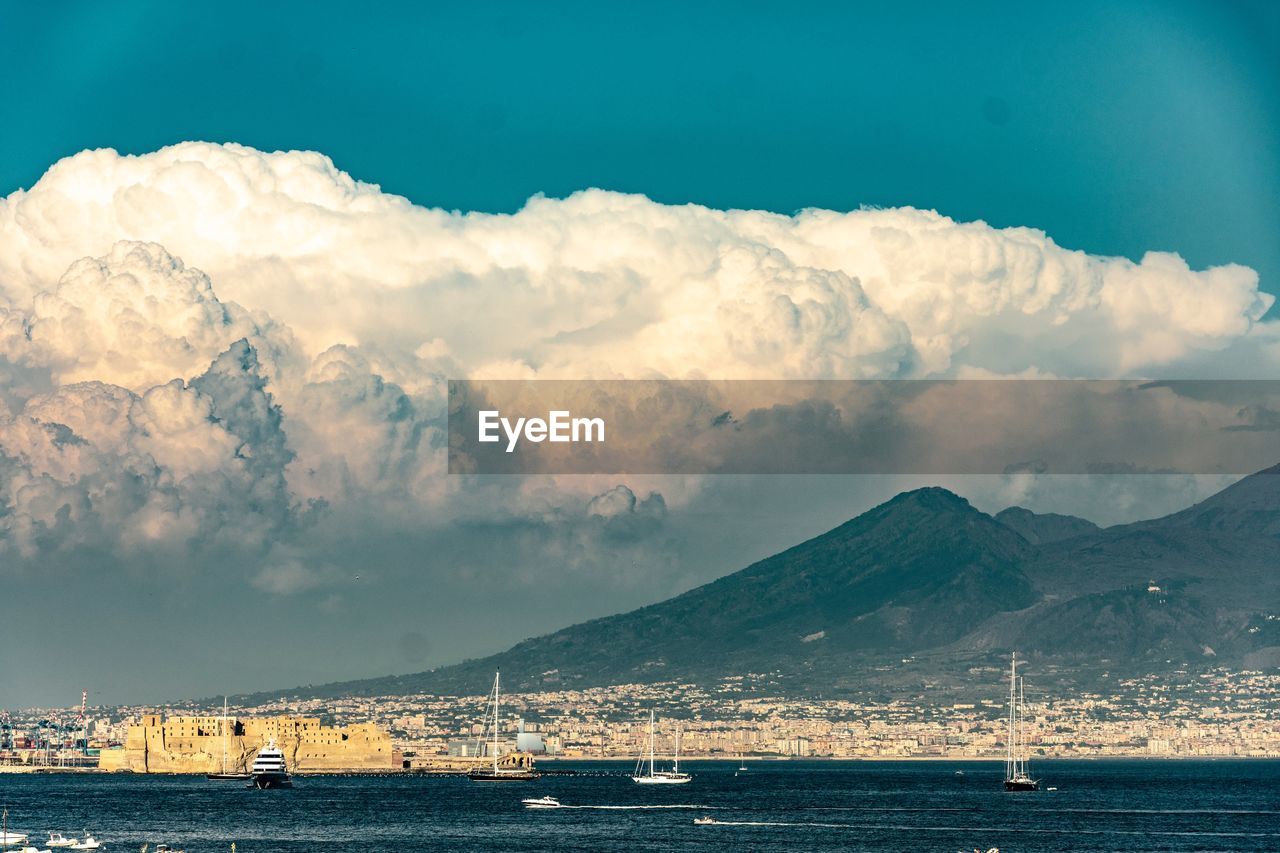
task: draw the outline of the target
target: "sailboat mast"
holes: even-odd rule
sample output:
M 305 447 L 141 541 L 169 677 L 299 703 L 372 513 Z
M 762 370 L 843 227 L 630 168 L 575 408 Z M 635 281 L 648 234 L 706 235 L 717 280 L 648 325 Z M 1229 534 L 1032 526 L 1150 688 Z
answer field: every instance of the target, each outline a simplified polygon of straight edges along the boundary
M 1026 771 L 1026 759 L 1027 754 L 1026 745 L 1024 680 L 1020 676 L 1018 680 L 1019 696 L 1019 724 L 1018 728 L 1019 736 L 1019 755 L 1020 769 L 1024 774 Z
M 224 694 L 224 711 L 222 723 L 223 746 L 222 761 L 222 774 L 226 774 L 226 769 L 228 746 L 228 734 L 227 730 L 228 720 L 228 709 L 227 698 Z
M 1015 764 L 1014 741 L 1016 729 L 1015 724 L 1015 696 L 1016 674 L 1016 651 L 1011 658 L 1011 668 L 1007 746 L 1006 773 L 1007 778 L 1013 778 L 1015 774 Z
M 679 760 L 682 729 L 678 724 L 677 729 L 675 747 L 674 764 L 673 771 L 678 774 L 679 771 Z
M 498 728 L 500 693 L 500 671 L 495 673 L 494 699 L 494 725 L 493 756 L 494 772 L 497 773 L 498 769 Z
M 650 777 L 654 776 L 655 744 L 655 724 L 654 711 L 651 707 L 650 718 L 650 747 L 649 752 L 650 762 L 649 773 Z

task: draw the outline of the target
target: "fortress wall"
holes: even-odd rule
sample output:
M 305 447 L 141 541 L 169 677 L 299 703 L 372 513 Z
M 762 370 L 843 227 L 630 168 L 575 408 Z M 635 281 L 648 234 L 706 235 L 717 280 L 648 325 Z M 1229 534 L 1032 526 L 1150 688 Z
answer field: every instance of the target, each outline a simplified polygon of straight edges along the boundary
M 199 774 L 222 771 L 224 743 L 227 753 L 226 768 L 227 772 L 248 772 L 259 749 L 272 740 L 283 750 L 290 772 L 381 771 L 399 769 L 389 734 L 370 722 L 342 728 L 322 726 L 318 718 L 296 718 L 290 717 L 238 719 L 229 720 L 224 741 L 221 717 L 178 717 L 162 722 L 153 714 L 128 730 L 124 749 L 103 751 L 99 767 L 110 770 L 128 770 L 141 773 L 184 773 Z

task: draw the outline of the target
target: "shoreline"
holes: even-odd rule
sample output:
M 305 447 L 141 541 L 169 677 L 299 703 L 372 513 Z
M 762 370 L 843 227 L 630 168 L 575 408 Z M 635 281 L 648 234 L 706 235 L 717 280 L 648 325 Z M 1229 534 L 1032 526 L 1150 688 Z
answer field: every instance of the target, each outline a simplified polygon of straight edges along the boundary
M 875 763 L 889 764 L 904 763 L 958 763 L 984 765 L 1003 765 L 1003 757 L 950 757 L 930 756 L 908 757 L 776 757 L 688 756 L 681 760 L 699 763 L 711 762 L 724 764 L 747 763 L 750 767 L 768 764 L 809 763 L 852 764 Z M 140 773 L 91 767 L 50 767 L 19 765 L 0 765 L 0 775 L 87 775 L 157 777 L 204 777 L 204 772 L 162 772 Z M 1236 761 L 1262 762 L 1279 760 L 1280 756 L 1169 756 L 1103 755 L 1099 756 L 1049 756 L 1032 759 L 1037 762 L 1058 761 L 1084 762 L 1111 761 L 1141 762 Z M 378 777 L 451 776 L 466 775 L 455 771 L 434 771 L 419 769 L 353 770 L 305 771 L 293 773 L 294 777 Z M 541 756 L 536 763 L 550 765 L 566 763 L 627 763 L 634 759 L 627 757 L 611 757 Z

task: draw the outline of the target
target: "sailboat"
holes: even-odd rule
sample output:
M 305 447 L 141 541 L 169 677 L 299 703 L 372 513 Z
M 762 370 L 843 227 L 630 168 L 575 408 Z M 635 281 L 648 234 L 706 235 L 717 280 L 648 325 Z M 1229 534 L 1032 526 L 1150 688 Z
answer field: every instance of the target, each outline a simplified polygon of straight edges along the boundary
M 492 768 L 474 768 L 467 774 L 472 781 L 494 782 L 509 781 L 526 781 L 538 778 L 537 771 L 522 767 L 499 767 L 499 740 L 500 672 L 496 672 L 493 693 L 493 708 L 494 706 L 492 751 L 493 764 Z
M 636 768 L 632 777 L 635 782 L 641 784 L 681 784 L 689 782 L 692 778 L 691 774 L 679 772 L 679 754 L 680 740 L 679 729 L 677 733 L 673 770 L 669 771 L 659 771 L 655 769 L 655 721 L 654 710 L 650 709 L 649 732 L 648 773 L 644 773 L 644 755 L 638 759 Z
M 10 832 L 7 826 L 8 808 L 4 808 L 0 817 L 0 849 L 7 850 L 12 847 L 23 845 L 23 850 L 33 850 L 36 848 L 25 847 L 29 836 L 25 833 Z
M 1025 712 L 1025 705 L 1021 680 L 1016 673 L 1016 651 L 1011 658 L 1011 666 L 1006 767 L 1004 790 L 1010 792 L 1035 791 L 1039 790 L 1039 781 L 1032 778 L 1029 773 L 1025 747 L 1025 736 L 1023 730 L 1023 719 Z
M 245 781 L 251 779 L 251 773 L 228 772 L 227 768 L 228 750 L 228 731 L 229 723 L 227 697 L 224 696 L 224 712 L 221 723 L 222 737 L 222 765 L 221 772 L 205 774 L 208 780 L 233 781 Z

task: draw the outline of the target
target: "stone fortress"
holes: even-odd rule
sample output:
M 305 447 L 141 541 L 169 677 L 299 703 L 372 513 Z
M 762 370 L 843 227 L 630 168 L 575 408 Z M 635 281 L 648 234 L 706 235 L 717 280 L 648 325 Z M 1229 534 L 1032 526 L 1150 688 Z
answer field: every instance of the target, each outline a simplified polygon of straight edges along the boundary
M 401 770 L 403 760 L 394 749 L 390 735 L 371 722 L 341 727 L 322 726 L 318 718 L 285 716 L 242 719 L 217 716 L 181 716 L 164 719 L 155 714 L 142 716 L 140 723 L 129 727 L 124 747 L 101 751 L 99 769 L 117 772 L 195 774 L 222 772 L 225 764 L 225 772 L 248 772 L 259 749 L 272 740 L 283 751 L 290 772 L 371 772 Z

